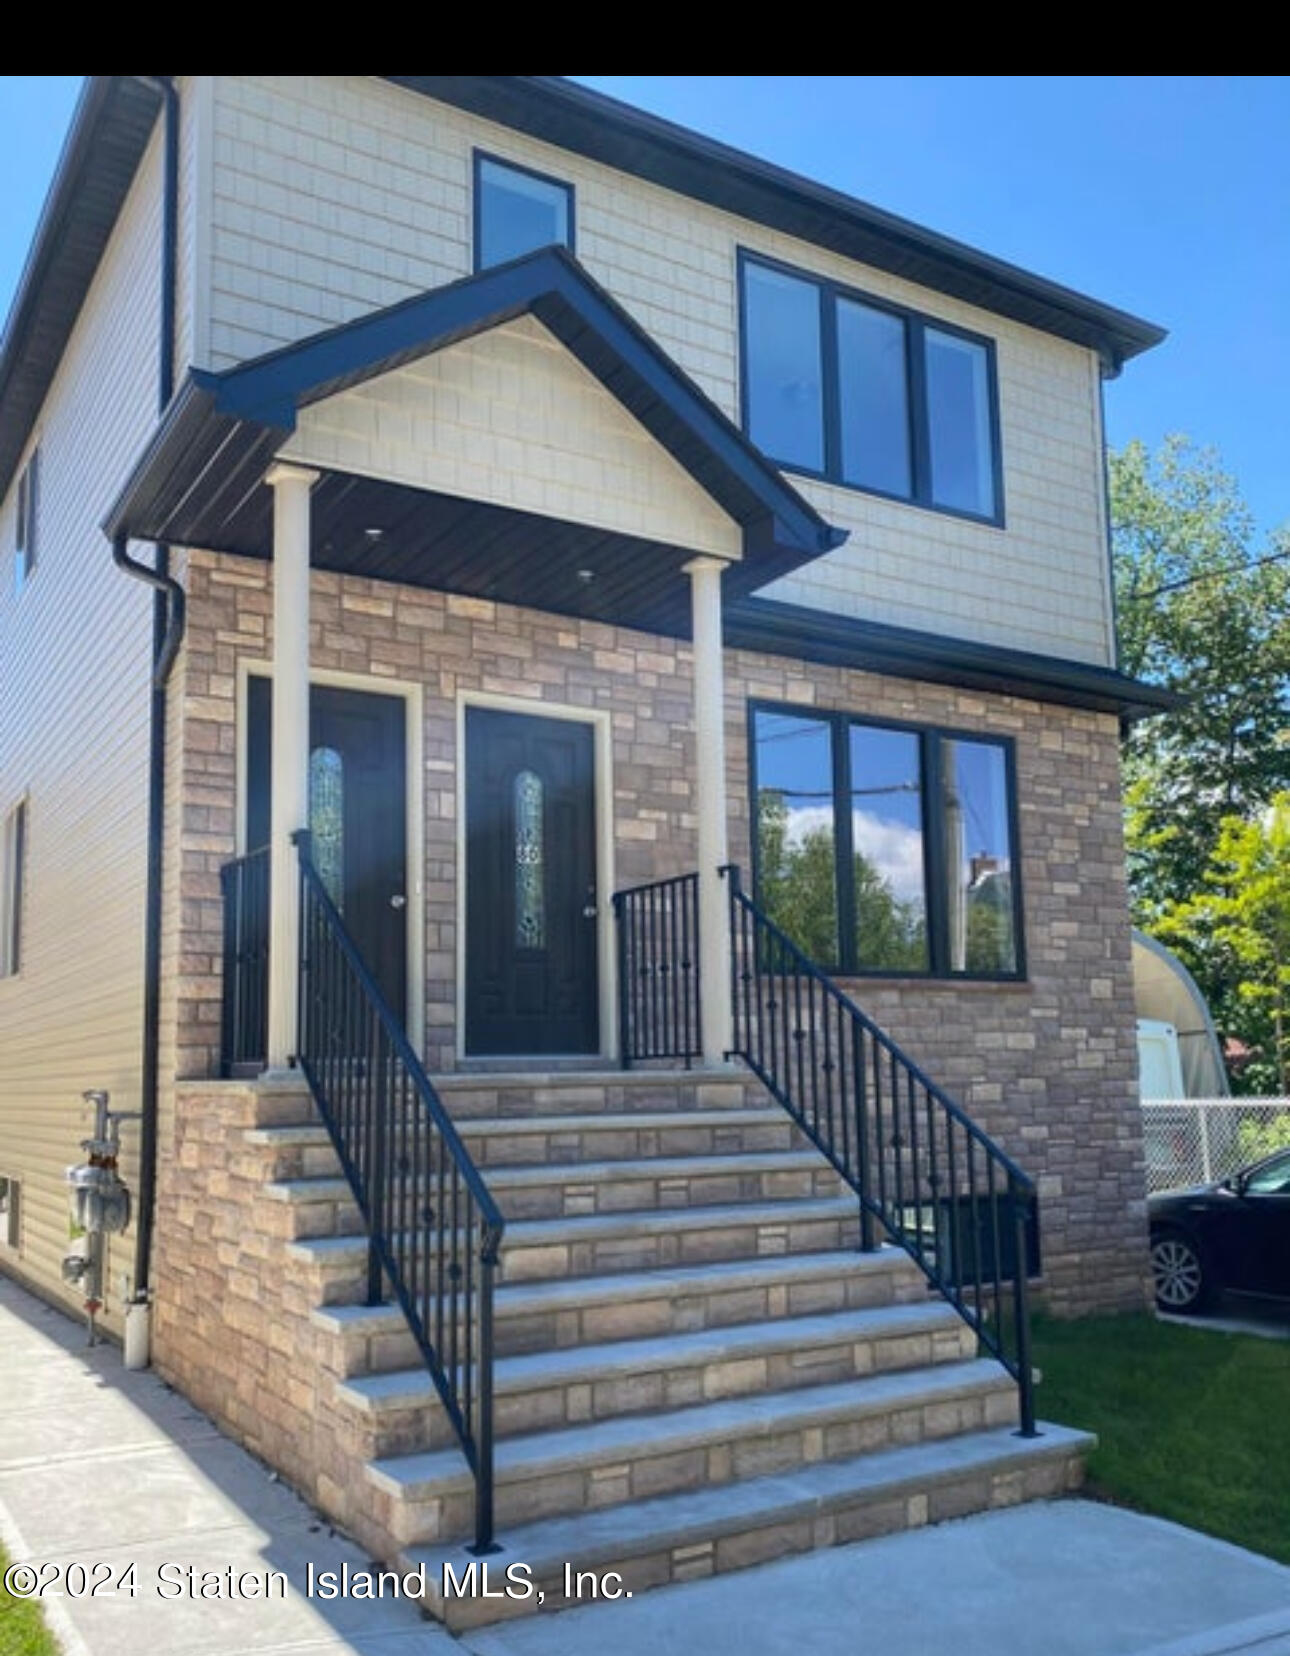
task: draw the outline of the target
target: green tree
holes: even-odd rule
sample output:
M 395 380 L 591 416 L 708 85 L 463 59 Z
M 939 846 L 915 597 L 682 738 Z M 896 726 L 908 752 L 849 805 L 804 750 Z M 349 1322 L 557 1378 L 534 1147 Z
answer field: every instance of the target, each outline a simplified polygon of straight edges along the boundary
M 1222 821 L 1215 850 L 1197 893 L 1183 902 L 1168 905 L 1157 923 L 1157 934 L 1166 942 L 1222 960 L 1233 984 L 1235 999 L 1262 1055 L 1255 1078 L 1260 1090 L 1290 1094 L 1290 794 L 1287 790 L 1253 819 L 1230 817 Z
M 1253 818 L 1290 780 L 1290 537 L 1283 529 L 1259 546 L 1250 512 L 1214 454 L 1174 436 L 1153 456 L 1137 441 L 1110 456 L 1111 514 L 1122 662 L 1125 671 L 1175 688 L 1185 699 L 1178 711 L 1133 726 L 1123 746 L 1129 876 L 1136 924 L 1167 941 L 1160 922 L 1198 892 L 1213 861 L 1225 817 Z M 1229 951 L 1198 926 L 1179 939 L 1180 950 L 1210 1002 L 1221 1028 L 1248 1038 L 1250 1007 L 1240 996 L 1239 968 Z

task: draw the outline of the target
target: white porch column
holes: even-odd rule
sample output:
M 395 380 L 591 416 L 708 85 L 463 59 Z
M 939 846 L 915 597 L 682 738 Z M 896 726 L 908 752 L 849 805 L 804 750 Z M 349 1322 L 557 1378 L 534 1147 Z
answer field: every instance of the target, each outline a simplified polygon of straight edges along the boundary
M 696 738 L 696 805 L 699 871 L 700 972 L 703 1057 L 705 1064 L 722 1064 L 732 1044 L 731 962 L 727 884 L 717 872 L 728 860 L 721 577 L 726 565 L 720 558 L 703 556 L 683 566 L 691 578 L 694 669 L 694 711 Z
M 274 639 L 272 711 L 271 840 L 271 900 L 269 933 L 268 1070 L 285 1070 L 296 1048 L 298 999 L 299 875 L 292 833 L 308 826 L 310 491 L 320 474 L 293 464 L 275 463 L 264 479 L 274 490 L 273 541 Z

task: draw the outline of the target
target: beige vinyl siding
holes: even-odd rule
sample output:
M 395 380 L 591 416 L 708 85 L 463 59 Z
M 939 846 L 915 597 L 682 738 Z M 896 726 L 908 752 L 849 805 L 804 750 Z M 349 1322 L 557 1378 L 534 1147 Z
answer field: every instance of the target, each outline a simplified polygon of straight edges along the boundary
M 281 452 L 291 459 L 577 522 L 736 560 L 742 556 L 741 529 L 622 406 L 536 319 L 527 316 L 303 409 L 296 433 Z
M 211 365 L 229 365 L 467 274 L 471 263 L 471 153 L 475 146 L 564 179 L 576 188 L 577 256 L 731 418 L 739 418 L 737 248 L 759 252 L 993 338 L 997 349 L 1007 525 L 1003 530 L 803 479 L 800 488 L 852 539 L 770 590 L 769 595 L 841 613 L 1095 662 L 1110 662 L 1113 651 L 1102 507 L 1097 364 L 1092 352 L 701 204 L 371 77 L 214 77 L 209 306 Z
M 26 880 L 20 973 L 0 982 L 0 1172 L 22 1181 L 20 1252 L 0 1254 L 0 1265 L 75 1305 L 80 1299 L 61 1284 L 58 1265 L 69 1244 L 64 1169 L 81 1158 L 79 1143 L 93 1122 L 80 1094 L 90 1087 L 108 1088 L 117 1108 L 139 1109 L 145 849 L 150 597 L 115 569 L 98 523 L 155 422 L 159 302 L 161 142 L 155 131 L 33 434 L 41 449 L 39 556 L 33 579 L 16 599 L 11 574 L 15 488 L 0 506 L 0 811 L 27 797 Z M 110 1322 L 117 1320 L 134 1247 L 133 1227 L 111 1248 L 106 1288 Z M 128 1124 L 123 1171 L 137 1190 L 137 1127 Z

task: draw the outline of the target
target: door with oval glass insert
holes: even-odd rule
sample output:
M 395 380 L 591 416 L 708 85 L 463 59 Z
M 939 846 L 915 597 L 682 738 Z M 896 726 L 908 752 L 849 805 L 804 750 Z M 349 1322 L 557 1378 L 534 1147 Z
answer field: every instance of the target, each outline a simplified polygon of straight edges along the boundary
M 310 697 L 310 824 L 315 864 L 354 941 L 392 1009 L 401 1020 L 406 1016 L 407 984 L 406 752 L 404 699 L 316 685 Z M 271 680 L 254 675 L 248 683 L 247 804 L 246 845 L 253 849 L 268 842 L 270 818 Z
M 593 727 L 587 723 L 470 707 L 466 713 L 466 1052 L 471 1055 L 589 1054 L 599 1051 Z

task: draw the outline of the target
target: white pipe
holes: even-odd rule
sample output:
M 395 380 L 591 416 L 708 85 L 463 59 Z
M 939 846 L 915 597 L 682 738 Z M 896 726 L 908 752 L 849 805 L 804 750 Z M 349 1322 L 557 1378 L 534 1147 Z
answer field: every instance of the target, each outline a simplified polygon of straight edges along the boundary
M 150 1360 L 150 1306 L 145 1300 L 128 1303 L 125 1310 L 123 1350 L 124 1367 L 128 1370 L 140 1370 L 148 1367 Z

